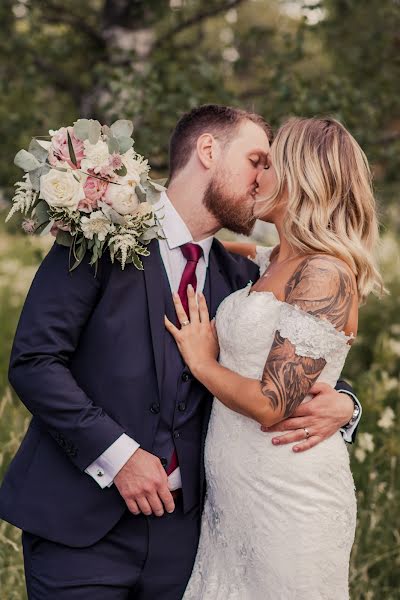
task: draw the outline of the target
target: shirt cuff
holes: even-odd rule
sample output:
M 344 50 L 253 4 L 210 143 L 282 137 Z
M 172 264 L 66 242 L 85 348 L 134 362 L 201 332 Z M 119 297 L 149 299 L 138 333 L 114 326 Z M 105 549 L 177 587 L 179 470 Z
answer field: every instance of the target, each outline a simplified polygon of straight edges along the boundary
M 182 483 L 180 469 L 178 466 L 168 477 L 168 487 L 170 491 L 173 491 L 182 488 Z
M 113 483 L 114 478 L 124 465 L 140 446 L 137 442 L 124 433 L 110 446 L 92 463 L 84 471 L 95 480 L 101 488 L 110 487 Z
M 359 407 L 359 414 L 356 421 L 350 426 L 346 426 L 341 428 L 340 430 L 342 434 L 345 441 L 349 443 L 353 443 L 353 435 L 360 421 L 362 414 L 362 408 L 361 404 L 356 396 L 351 392 L 347 390 L 343 390 L 339 389 L 338 392 L 340 393 L 344 393 L 350 396 Z

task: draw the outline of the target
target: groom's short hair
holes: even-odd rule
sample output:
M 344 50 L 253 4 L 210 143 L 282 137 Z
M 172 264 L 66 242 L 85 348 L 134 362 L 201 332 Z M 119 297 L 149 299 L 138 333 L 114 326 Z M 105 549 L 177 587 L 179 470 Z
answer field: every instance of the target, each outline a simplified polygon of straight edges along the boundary
M 169 177 L 170 179 L 187 164 L 191 156 L 200 135 L 207 132 L 220 136 L 227 145 L 232 140 L 239 126 L 243 121 L 248 120 L 253 122 L 262 128 L 266 133 L 271 143 L 273 136 L 271 126 L 258 114 L 234 107 L 212 104 L 207 104 L 193 109 L 189 112 L 185 113 L 179 120 L 174 130 L 170 139 L 169 154 Z

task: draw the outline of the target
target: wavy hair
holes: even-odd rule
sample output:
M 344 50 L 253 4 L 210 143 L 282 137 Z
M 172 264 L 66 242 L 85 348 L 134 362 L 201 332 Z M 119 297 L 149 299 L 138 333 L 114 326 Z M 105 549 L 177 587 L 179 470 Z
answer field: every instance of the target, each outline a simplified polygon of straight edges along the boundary
M 287 213 L 284 223 L 284 234 L 292 247 L 305 254 L 320 253 L 332 255 L 345 261 L 355 275 L 360 303 L 372 292 L 381 295 L 385 292 L 382 279 L 375 262 L 374 254 L 378 241 L 378 222 L 369 166 L 366 156 L 356 141 L 341 123 L 332 118 L 291 118 L 279 129 L 271 149 L 271 161 L 276 171 L 277 185 L 273 193 L 265 200 L 273 209 L 287 193 Z

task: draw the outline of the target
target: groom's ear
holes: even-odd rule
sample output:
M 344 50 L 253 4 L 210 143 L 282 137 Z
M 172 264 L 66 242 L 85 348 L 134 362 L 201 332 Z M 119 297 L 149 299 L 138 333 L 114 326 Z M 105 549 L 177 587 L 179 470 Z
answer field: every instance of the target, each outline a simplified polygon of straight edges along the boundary
M 213 135 L 209 133 L 205 133 L 198 137 L 196 148 L 198 158 L 202 164 L 207 170 L 213 167 L 220 154 L 220 149 L 219 145 L 217 141 Z

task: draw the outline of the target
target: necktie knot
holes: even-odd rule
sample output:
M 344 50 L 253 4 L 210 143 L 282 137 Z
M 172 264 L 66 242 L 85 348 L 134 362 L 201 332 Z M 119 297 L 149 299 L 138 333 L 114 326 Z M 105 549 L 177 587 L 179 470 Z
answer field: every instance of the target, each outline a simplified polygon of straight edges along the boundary
M 183 255 L 188 262 L 193 262 L 198 263 L 199 260 L 203 253 L 202 247 L 197 244 L 191 243 L 186 243 L 181 246 L 180 247 Z

